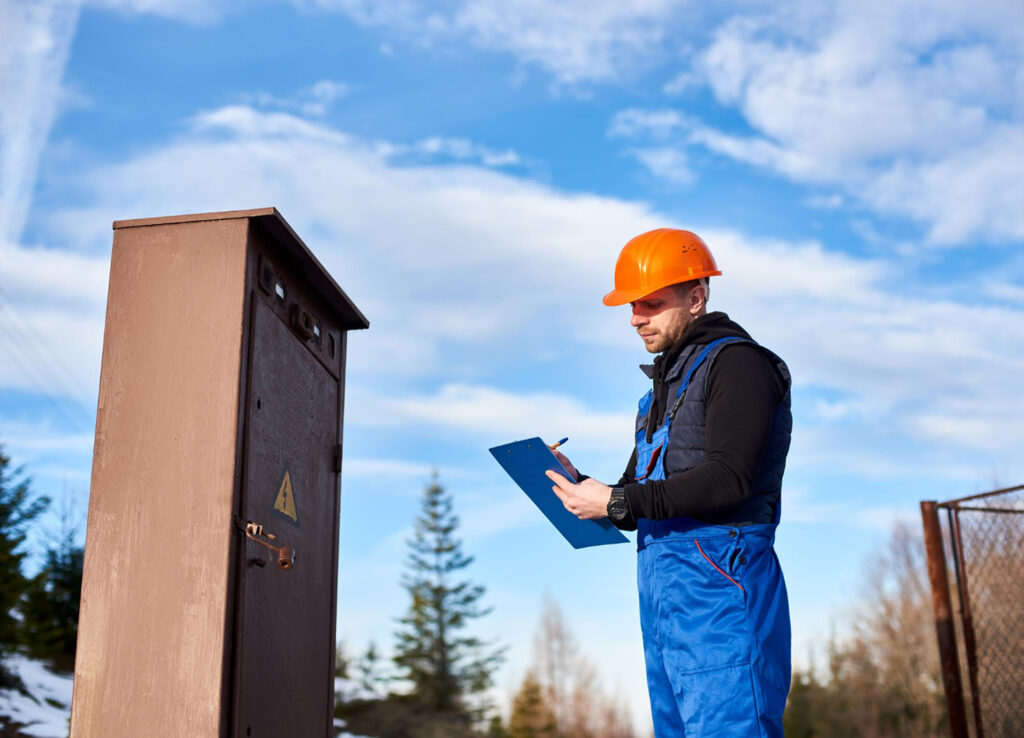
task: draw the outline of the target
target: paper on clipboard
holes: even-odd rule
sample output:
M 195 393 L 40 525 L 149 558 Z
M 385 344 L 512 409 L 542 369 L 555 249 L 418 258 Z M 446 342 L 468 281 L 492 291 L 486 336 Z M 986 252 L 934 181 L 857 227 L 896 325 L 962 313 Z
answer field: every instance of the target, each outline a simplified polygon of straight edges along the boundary
M 599 545 L 628 542 L 627 538 L 606 518 L 594 520 L 580 520 L 566 509 L 552 490 L 553 483 L 544 473 L 549 469 L 572 479 L 572 475 L 560 464 L 548 446 L 538 436 L 491 448 L 490 452 L 508 474 L 575 549 Z

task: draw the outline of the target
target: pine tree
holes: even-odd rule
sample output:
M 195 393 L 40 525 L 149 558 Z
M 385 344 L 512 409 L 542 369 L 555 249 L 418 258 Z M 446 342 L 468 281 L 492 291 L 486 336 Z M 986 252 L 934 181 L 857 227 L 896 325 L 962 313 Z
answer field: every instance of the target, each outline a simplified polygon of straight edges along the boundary
M 470 622 L 487 614 L 490 609 L 481 609 L 479 602 L 485 592 L 485 587 L 458 580 L 461 572 L 472 563 L 473 557 L 463 554 L 461 541 L 455 535 L 458 525 L 451 496 L 439 485 L 436 476 L 424 491 L 421 513 L 415 522 L 412 538 L 407 541 L 409 552 L 403 585 L 409 594 L 410 602 L 406 615 L 399 620 L 394 660 L 403 678 L 411 682 L 414 696 L 434 710 L 470 713 L 466 698 L 482 693 L 491 686 L 494 671 L 503 659 L 503 651 L 464 633 Z
M 10 458 L 3 453 L 4 448 L 0 445 L 0 683 L 10 683 L 10 676 L 3 670 L 2 659 L 13 651 L 19 640 L 20 623 L 15 614 L 28 583 L 22 571 L 22 563 L 26 553 L 22 548 L 26 535 L 26 528 L 49 504 L 48 498 L 32 496 L 28 479 L 23 476 L 21 469 L 9 469 Z
M 348 678 L 351 665 L 351 659 L 348 653 L 347 647 L 343 641 L 339 640 L 336 645 L 335 654 L 335 663 L 334 676 L 347 679 Z
M 58 541 L 46 549 L 44 566 L 29 583 L 22 605 L 24 641 L 33 657 L 50 659 L 59 668 L 72 671 L 76 647 L 83 569 L 84 549 L 75 543 L 75 531 L 67 528 Z
M 511 738 L 511 735 L 505 727 L 500 716 L 498 715 L 494 715 L 489 722 L 487 730 L 485 734 L 486 738 Z
M 370 693 L 379 694 L 384 691 L 383 687 L 388 682 L 388 676 L 384 671 L 384 665 L 375 643 L 371 640 L 365 652 L 355 661 L 354 669 L 358 683 L 365 690 Z
M 555 715 L 545 700 L 542 687 L 532 672 L 527 673 L 513 701 L 509 722 L 509 733 L 512 738 L 554 738 L 558 735 Z

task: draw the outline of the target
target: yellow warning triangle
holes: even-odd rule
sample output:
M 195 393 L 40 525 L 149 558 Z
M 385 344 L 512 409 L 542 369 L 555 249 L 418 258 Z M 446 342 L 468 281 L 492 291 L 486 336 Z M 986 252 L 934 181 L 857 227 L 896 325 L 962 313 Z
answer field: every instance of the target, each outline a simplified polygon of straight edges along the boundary
M 289 472 L 286 470 L 277 495 L 274 505 L 274 509 L 296 522 L 297 522 L 297 512 L 293 488 Z

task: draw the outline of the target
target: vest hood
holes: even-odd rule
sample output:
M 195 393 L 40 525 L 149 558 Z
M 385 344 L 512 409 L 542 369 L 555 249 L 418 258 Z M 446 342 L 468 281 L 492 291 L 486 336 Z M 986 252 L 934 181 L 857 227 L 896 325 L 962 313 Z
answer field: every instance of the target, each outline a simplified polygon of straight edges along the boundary
M 641 365 L 641 369 L 653 382 L 653 403 L 651 421 L 656 427 L 656 420 L 662 416 L 666 408 L 668 385 L 678 379 L 682 371 L 684 362 L 679 359 L 686 348 L 692 345 L 703 345 L 724 337 L 739 337 L 752 340 L 749 334 L 738 324 L 731 320 L 726 313 L 717 311 L 700 316 L 690 324 L 678 342 L 657 357 L 653 364 Z M 648 434 L 653 433 L 654 427 L 650 427 Z
M 720 338 L 736 336 L 747 339 L 752 338 L 740 325 L 730 319 L 725 312 L 715 311 L 699 317 L 690 324 L 678 342 L 657 356 L 653 364 L 640 365 L 641 370 L 650 378 L 655 379 L 655 387 L 667 377 L 670 381 L 673 376 L 681 367 L 676 365 L 681 354 L 687 346 L 695 344 L 706 344 Z

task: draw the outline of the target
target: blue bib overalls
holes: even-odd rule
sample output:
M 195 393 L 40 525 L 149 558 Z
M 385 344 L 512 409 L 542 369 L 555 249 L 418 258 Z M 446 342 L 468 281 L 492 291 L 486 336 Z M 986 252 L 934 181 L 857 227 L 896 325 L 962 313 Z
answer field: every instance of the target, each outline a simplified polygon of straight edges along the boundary
M 772 524 L 731 526 L 706 524 L 689 518 L 638 521 L 638 589 L 647 678 L 656 738 L 700 737 L 745 738 L 783 738 L 782 717 L 790 683 L 790 623 L 785 586 L 773 546 L 779 506 Z M 719 341 L 706 346 L 692 364 L 679 389 L 676 402 L 648 443 L 645 430 L 637 431 L 637 482 L 665 479 L 665 458 L 674 414 L 695 372 Z M 649 414 L 653 396 L 649 391 L 640 404 L 640 417 Z

